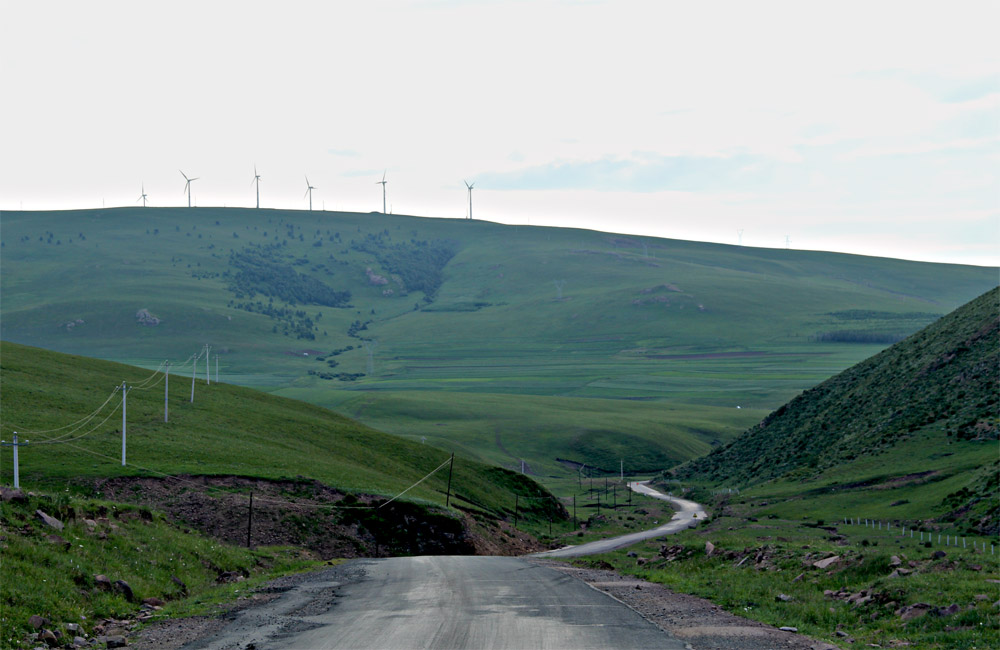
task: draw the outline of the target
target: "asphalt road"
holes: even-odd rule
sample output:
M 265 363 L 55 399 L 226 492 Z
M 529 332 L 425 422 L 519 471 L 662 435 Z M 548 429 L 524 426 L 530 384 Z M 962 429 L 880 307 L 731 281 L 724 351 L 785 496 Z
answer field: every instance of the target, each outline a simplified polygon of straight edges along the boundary
M 618 601 L 561 572 L 535 565 L 520 558 L 446 556 L 358 560 L 318 575 L 265 605 L 242 611 L 230 625 L 212 637 L 184 646 L 190 650 L 263 649 L 312 649 L 375 648 L 383 650 L 460 648 L 465 649 L 650 649 L 682 650 L 686 646 Z M 345 576 L 344 566 L 355 572 Z
M 628 483 L 629 488 L 636 492 L 652 497 L 672 502 L 678 509 L 670 521 L 656 528 L 622 536 L 535 554 L 540 557 L 574 557 L 602 553 L 632 545 L 640 541 L 678 532 L 693 525 L 706 518 L 707 515 L 701 505 L 694 502 L 666 495 L 648 486 L 648 481 Z

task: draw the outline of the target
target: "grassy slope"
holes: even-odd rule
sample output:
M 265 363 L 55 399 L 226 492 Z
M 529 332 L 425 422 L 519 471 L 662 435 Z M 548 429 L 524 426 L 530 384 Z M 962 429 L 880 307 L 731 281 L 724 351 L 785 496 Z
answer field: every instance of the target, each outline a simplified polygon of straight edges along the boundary
M 806 392 L 727 445 L 677 470 L 681 478 L 739 485 L 755 484 L 781 477 L 779 481 L 761 487 L 756 494 L 796 498 L 795 510 L 822 512 L 832 516 L 891 517 L 910 521 L 949 514 L 971 530 L 1000 533 L 997 480 L 1000 384 L 997 375 L 1000 358 L 1000 289 L 994 289 L 902 342 Z
M 125 209 L 2 214 L 3 338 L 53 349 L 152 366 L 164 358 L 183 359 L 208 341 L 220 355 L 226 380 L 260 387 L 353 413 L 396 431 L 451 442 L 500 463 L 494 437 L 498 432 L 511 455 L 524 457 L 549 473 L 557 455 L 592 464 L 607 462 L 595 449 L 638 458 L 649 443 L 659 446 L 654 462 L 703 451 L 706 439 L 686 423 L 698 421 L 724 436 L 754 423 L 760 409 L 772 409 L 804 389 L 880 350 L 884 344 L 817 343 L 815 337 L 833 332 L 909 333 L 996 283 L 995 270 L 824 253 L 737 247 L 564 229 L 503 226 L 489 223 L 386 215 L 229 209 Z M 225 277 L 232 249 L 275 242 L 289 258 L 309 259 L 295 270 L 353 294 L 351 309 L 299 305 L 316 319 L 315 341 L 285 337 L 268 316 L 230 307 Z M 369 284 L 365 270 L 391 275 L 377 254 L 351 249 L 351 244 L 379 236 L 378 252 L 413 241 L 453 241 L 456 254 L 442 271 L 444 280 L 430 305 L 421 291 L 383 296 L 385 286 Z M 551 444 L 518 446 L 522 430 L 542 428 L 532 420 L 541 402 L 520 403 L 520 394 L 549 398 L 545 408 L 573 412 L 580 403 L 563 398 L 638 398 L 672 405 L 642 424 L 629 423 L 626 432 L 639 438 L 623 447 L 603 423 L 591 427 L 580 418 L 550 423 Z M 409 432 L 391 424 L 396 416 L 405 421 L 414 401 L 406 392 L 471 393 L 460 410 L 442 413 L 441 428 L 418 421 Z M 631 421 L 634 402 L 595 402 L 611 421 Z M 376 339 L 371 374 L 361 340 L 346 333 L 352 321 L 371 321 L 360 336 Z M 308 371 L 366 374 L 355 383 L 322 379 Z M 133 315 L 144 307 L 163 320 L 156 328 L 137 325 Z M 336 369 L 302 351 L 328 352 L 354 346 L 336 357 Z M 492 424 L 493 435 L 466 429 L 469 418 Z M 497 409 L 530 419 L 490 423 Z M 754 409 L 733 414 L 736 404 Z
M 210 613 L 213 605 L 239 599 L 268 577 L 316 566 L 297 550 L 273 548 L 244 549 L 230 546 L 189 531 L 182 531 L 145 508 L 59 495 L 35 495 L 22 502 L 0 502 L 0 529 L 4 533 L 3 562 L 0 566 L 0 648 L 38 647 L 27 639 L 35 630 L 27 622 L 32 615 L 44 616 L 51 622 L 44 627 L 65 633 L 64 642 L 74 637 L 65 624 L 75 623 L 81 627 L 76 635 L 97 636 L 96 625 L 106 618 L 123 619 L 136 615 L 141 599 L 155 597 L 167 602 L 159 616 Z M 120 592 L 96 589 L 94 576 L 100 574 L 129 583 L 136 600 L 130 603 Z M 38 508 L 59 519 L 67 526 L 58 533 L 63 542 L 46 538 L 55 532 L 33 514 Z M 252 579 L 223 585 L 217 581 L 221 572 L 235 572 Z M 84 522 L 87 518 L 97 524 L 92 528 Z M 172 580 L 174 576 L 183 583 L 183 588 Z
M 164 385 L 157 380 L 146 389 L 131 390 L 127 402 L 127 467 L 121 467 L 120 397 L 116 395 L 98 417 L 77 432 L 29 433 L 64 426 L 95 410 L 122 380 L 139 386 L 151 373 L 135 367 L 67 355 L 5 342 L 0 349 L 0 389 L 4 438 L 19 429 L 21 439 L 36 443 L 68 434 L 67 443 L 28 446 L 20 450 L 21 485 L 59 487 L 68 484 L 88 484 L 101 477 L 144 473 L 139 467 L 168 474 L 226 474 L 273 478 L 309 477 L 345 491 L 387 495 L 403 490 L 448 459 L 446 451 L 380 432 L 316 406 L 226 384 L 196 382 L 194 403 L 190 403 L 190 379 L 175 375 L 170 380 L 170 423 L 163 423 Z M 452 490 L 495 514 L 503 514 L 514 492 L 538 495 L 540 488 L 522 476 L 460 457 L 456 462 Z M 442 470 L 407 494 L 407 498 L 443 506 L 448 472 Z M 0 478 L 8 485 L 12 479 L 11 450 L 5 446 L 1 457 Z

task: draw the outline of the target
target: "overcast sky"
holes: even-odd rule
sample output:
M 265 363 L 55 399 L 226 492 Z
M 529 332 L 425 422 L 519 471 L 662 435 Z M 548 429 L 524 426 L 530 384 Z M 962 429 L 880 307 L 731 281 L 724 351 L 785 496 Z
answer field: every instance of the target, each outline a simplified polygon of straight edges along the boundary
M 738 244 L 777 247 L 828 250 L 936 261 L 1000 266 L 1000 2 L 844 2 L 500 1 L 62 2 L 0 0 L 0 209 L 86 208 L 135 204 L 143 185 L 152 206 L 184 206 L 182 170 L 192 178 L 196 205 L 253 206 L 253 165 L 260 171 L 261 207 L 305 209 L 306 174 L 314 187 L 314 209 L 363 211 L 382 210 L 381 177 L 386 170 L 388 203 L 393 213 L 463 218 L 469 202 L 463 179 L 474 183 L 473 217 L 500 222 L 575 227 Z

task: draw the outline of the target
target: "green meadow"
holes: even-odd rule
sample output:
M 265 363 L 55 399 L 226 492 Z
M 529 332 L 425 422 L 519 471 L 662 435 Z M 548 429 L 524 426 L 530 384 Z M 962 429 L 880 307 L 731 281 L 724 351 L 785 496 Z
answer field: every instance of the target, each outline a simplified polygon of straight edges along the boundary
M 0 335 L 5 340 L 153 368 L 166 358 L 179 365 L 208 343 L 223 380 L 331 407 L 378 428 L 519 470 L 522 457 L 539 479 L 573 472 L 556 457 L 613 471 L 625 457 L 635 471 L 656 469 L 706 452 L 802 391 L 923 326 L 995 284 L 996 269 L 923 263 L 828 253 L 740 247 L 596 232 L 393 215 L 210 208 L 120 208 L 65 212 L 3 212 L 0 287 L 4 299 Z M 142 325 L 136 314 L 145 308 L 151 318 Z
M 171 376 L 168 407 L 169 422 L 164 422 L 165 375 L 121 364 L 73 356 L 5 342 L 0 347 L 4 440 L 17 430 L 22 444 L 18 460 L 22 485 L 94 496 L 101 478 L 117 476 L 231 475 L 272 479 L 310 478 L 345 492 L 391 497 L 414 485 L 449 459 L 451 451 L 381 432 L 319 407 L 233 385 L 195 380 L 194 401 L 190 402 L 191 377 Z M 546 495 L 535 483 L 518 474 L 459 456 L 454 464 L 451 503 L 491 518 L 504 517 L 515 495 L 536 497 Z M 407 500 L 433 507 L 444 507 L 448 485 L 447 465 L 406 493 Z M 122 396 L 114 390 L 123 380 L 133 387 L 126 396 L 126 466 L 122 466 Z M 7 486 L 13 483 L 12 451 L 6 446 L 0 457 L 0 481 Z M 528 516 L 547 511 L 546 500 L 531 508 Z

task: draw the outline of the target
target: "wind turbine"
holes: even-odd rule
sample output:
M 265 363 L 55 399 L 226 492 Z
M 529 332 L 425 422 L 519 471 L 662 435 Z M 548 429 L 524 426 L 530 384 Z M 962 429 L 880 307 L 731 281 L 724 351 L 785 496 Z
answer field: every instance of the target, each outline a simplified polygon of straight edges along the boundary
M 467 181 L 463 181 L 468 189 L 469 199 L 469 213 L 467 218 L 471 220 L 472 218 L 472 191 L 474 187 L 474 181 L 471 185 Z
M 380 181 L 378 181 L 374 184 L 381 184 L 383 188 L 383 214 L 386 214 L 386 183 L 387 183 L 386 179 L 386 175 L 387 169 L 383 175 L 383 179 Z
M 254 179 L 251 184 L 256 183 L 257 186 L 256 191 L 256 199 L 257 203 L 256 206 L 259 210 L 259 183 L 261 176 L 257 172 L 255 164 L 254 166 Z
M 179 171 L 186 180 L 184 191 L 188 194 L 188 207 L 191 208 L 191 183 L 196 180 L 198 180 L 198 177 L 193 178 L 189 178 L 185 175 L 183 171 L 179 170 Z
M 146 206 L 147 195 L 144 190 L 144 185 L 145 184 L 141 185 L 141 195 L 137 201 L 137 203 L 140 199 L 143 203 L 143 207 L 147 207 Z
M 307 175 L 305 178 L 307 185 L 307 190 L 303 197 L 305 197 L 306 193 L 309 197 L 309 210 L 312 211 L 312 190 L 316 188 L 309 183 Z

